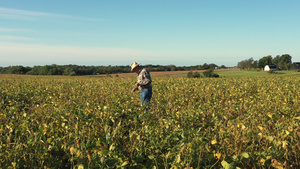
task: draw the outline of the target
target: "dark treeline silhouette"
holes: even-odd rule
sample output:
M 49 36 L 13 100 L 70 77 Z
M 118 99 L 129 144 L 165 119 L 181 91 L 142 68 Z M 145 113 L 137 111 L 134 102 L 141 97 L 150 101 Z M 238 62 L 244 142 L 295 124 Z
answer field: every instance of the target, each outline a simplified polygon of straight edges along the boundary
M 90 66 L 68 65 L 61 65 L 51 64 L 53 65 L 37 66 L 29 67 L 19 66 L 21 65 L 16 66 L 0 67 L 0 73 L 3 74 L 16 74 L 39 75 L 65 75 L 69 76 L 82 75 L 95 75 L 106 74 L 125 73 L 129 73 L 130 71 L 130 66 Z M 190 66 L 181 66 L 169 65 L 165 66 L 161 65 L 144 65 L 143 67 L 147 68 L 150 71 L 168 71 L 191 70 L 200 70 L 213 69 L 218 66 L 214 64 L 206 64 L 206 63 L 202 65 Z M 220 68 L 226 68 L 223 64 Z

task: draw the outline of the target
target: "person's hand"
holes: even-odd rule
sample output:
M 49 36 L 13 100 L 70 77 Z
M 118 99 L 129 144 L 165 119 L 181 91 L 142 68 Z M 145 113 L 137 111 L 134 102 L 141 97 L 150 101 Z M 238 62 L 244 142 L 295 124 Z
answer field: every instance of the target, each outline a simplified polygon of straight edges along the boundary
M 135 86 L 137 87 L 141 84 L 138 83 L 136 83 Z
M 132 92 L 134 92 L 139 89 L 136 87 L 132 89 Z

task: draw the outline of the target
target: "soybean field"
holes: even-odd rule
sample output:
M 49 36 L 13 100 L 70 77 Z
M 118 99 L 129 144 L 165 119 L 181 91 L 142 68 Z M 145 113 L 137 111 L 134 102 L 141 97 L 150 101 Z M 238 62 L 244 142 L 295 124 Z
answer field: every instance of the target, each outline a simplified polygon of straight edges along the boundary
M 184 168 L 188 169 L 205 168 L 295 168 L 300 167 L 300 76 L 243 77 L 211 78 L 160 77 L 153 77 L 153 96 L 149 110 L 145 110 L 141 105 L 138 92 L 131 92 L 137 78 L 105 77 L 59 77 L 49 76 L 41 78 L 34 76 L 21 76 L 17 78 L 10 78 L 0 76 L 0 168 L 139 168 Z

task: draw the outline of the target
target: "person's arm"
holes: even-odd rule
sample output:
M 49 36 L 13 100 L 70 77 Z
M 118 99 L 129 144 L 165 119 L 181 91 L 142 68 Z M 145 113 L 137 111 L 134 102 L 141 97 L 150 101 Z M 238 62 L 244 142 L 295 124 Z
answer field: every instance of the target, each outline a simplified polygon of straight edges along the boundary
M 139 89 L 136 87 L 132 89 L 132 92 L 134 92 Z

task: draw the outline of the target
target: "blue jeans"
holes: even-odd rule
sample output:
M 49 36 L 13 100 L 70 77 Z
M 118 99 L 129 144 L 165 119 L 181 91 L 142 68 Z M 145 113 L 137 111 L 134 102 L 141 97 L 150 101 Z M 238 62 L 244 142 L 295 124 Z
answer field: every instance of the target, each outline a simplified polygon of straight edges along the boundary
M 140 97 L 143 105 L 146 103 L 150 103 L 150 101 L 152 97 L 152 88 L 147 88 L 149 89 L 145 89 L 140 92 Z

